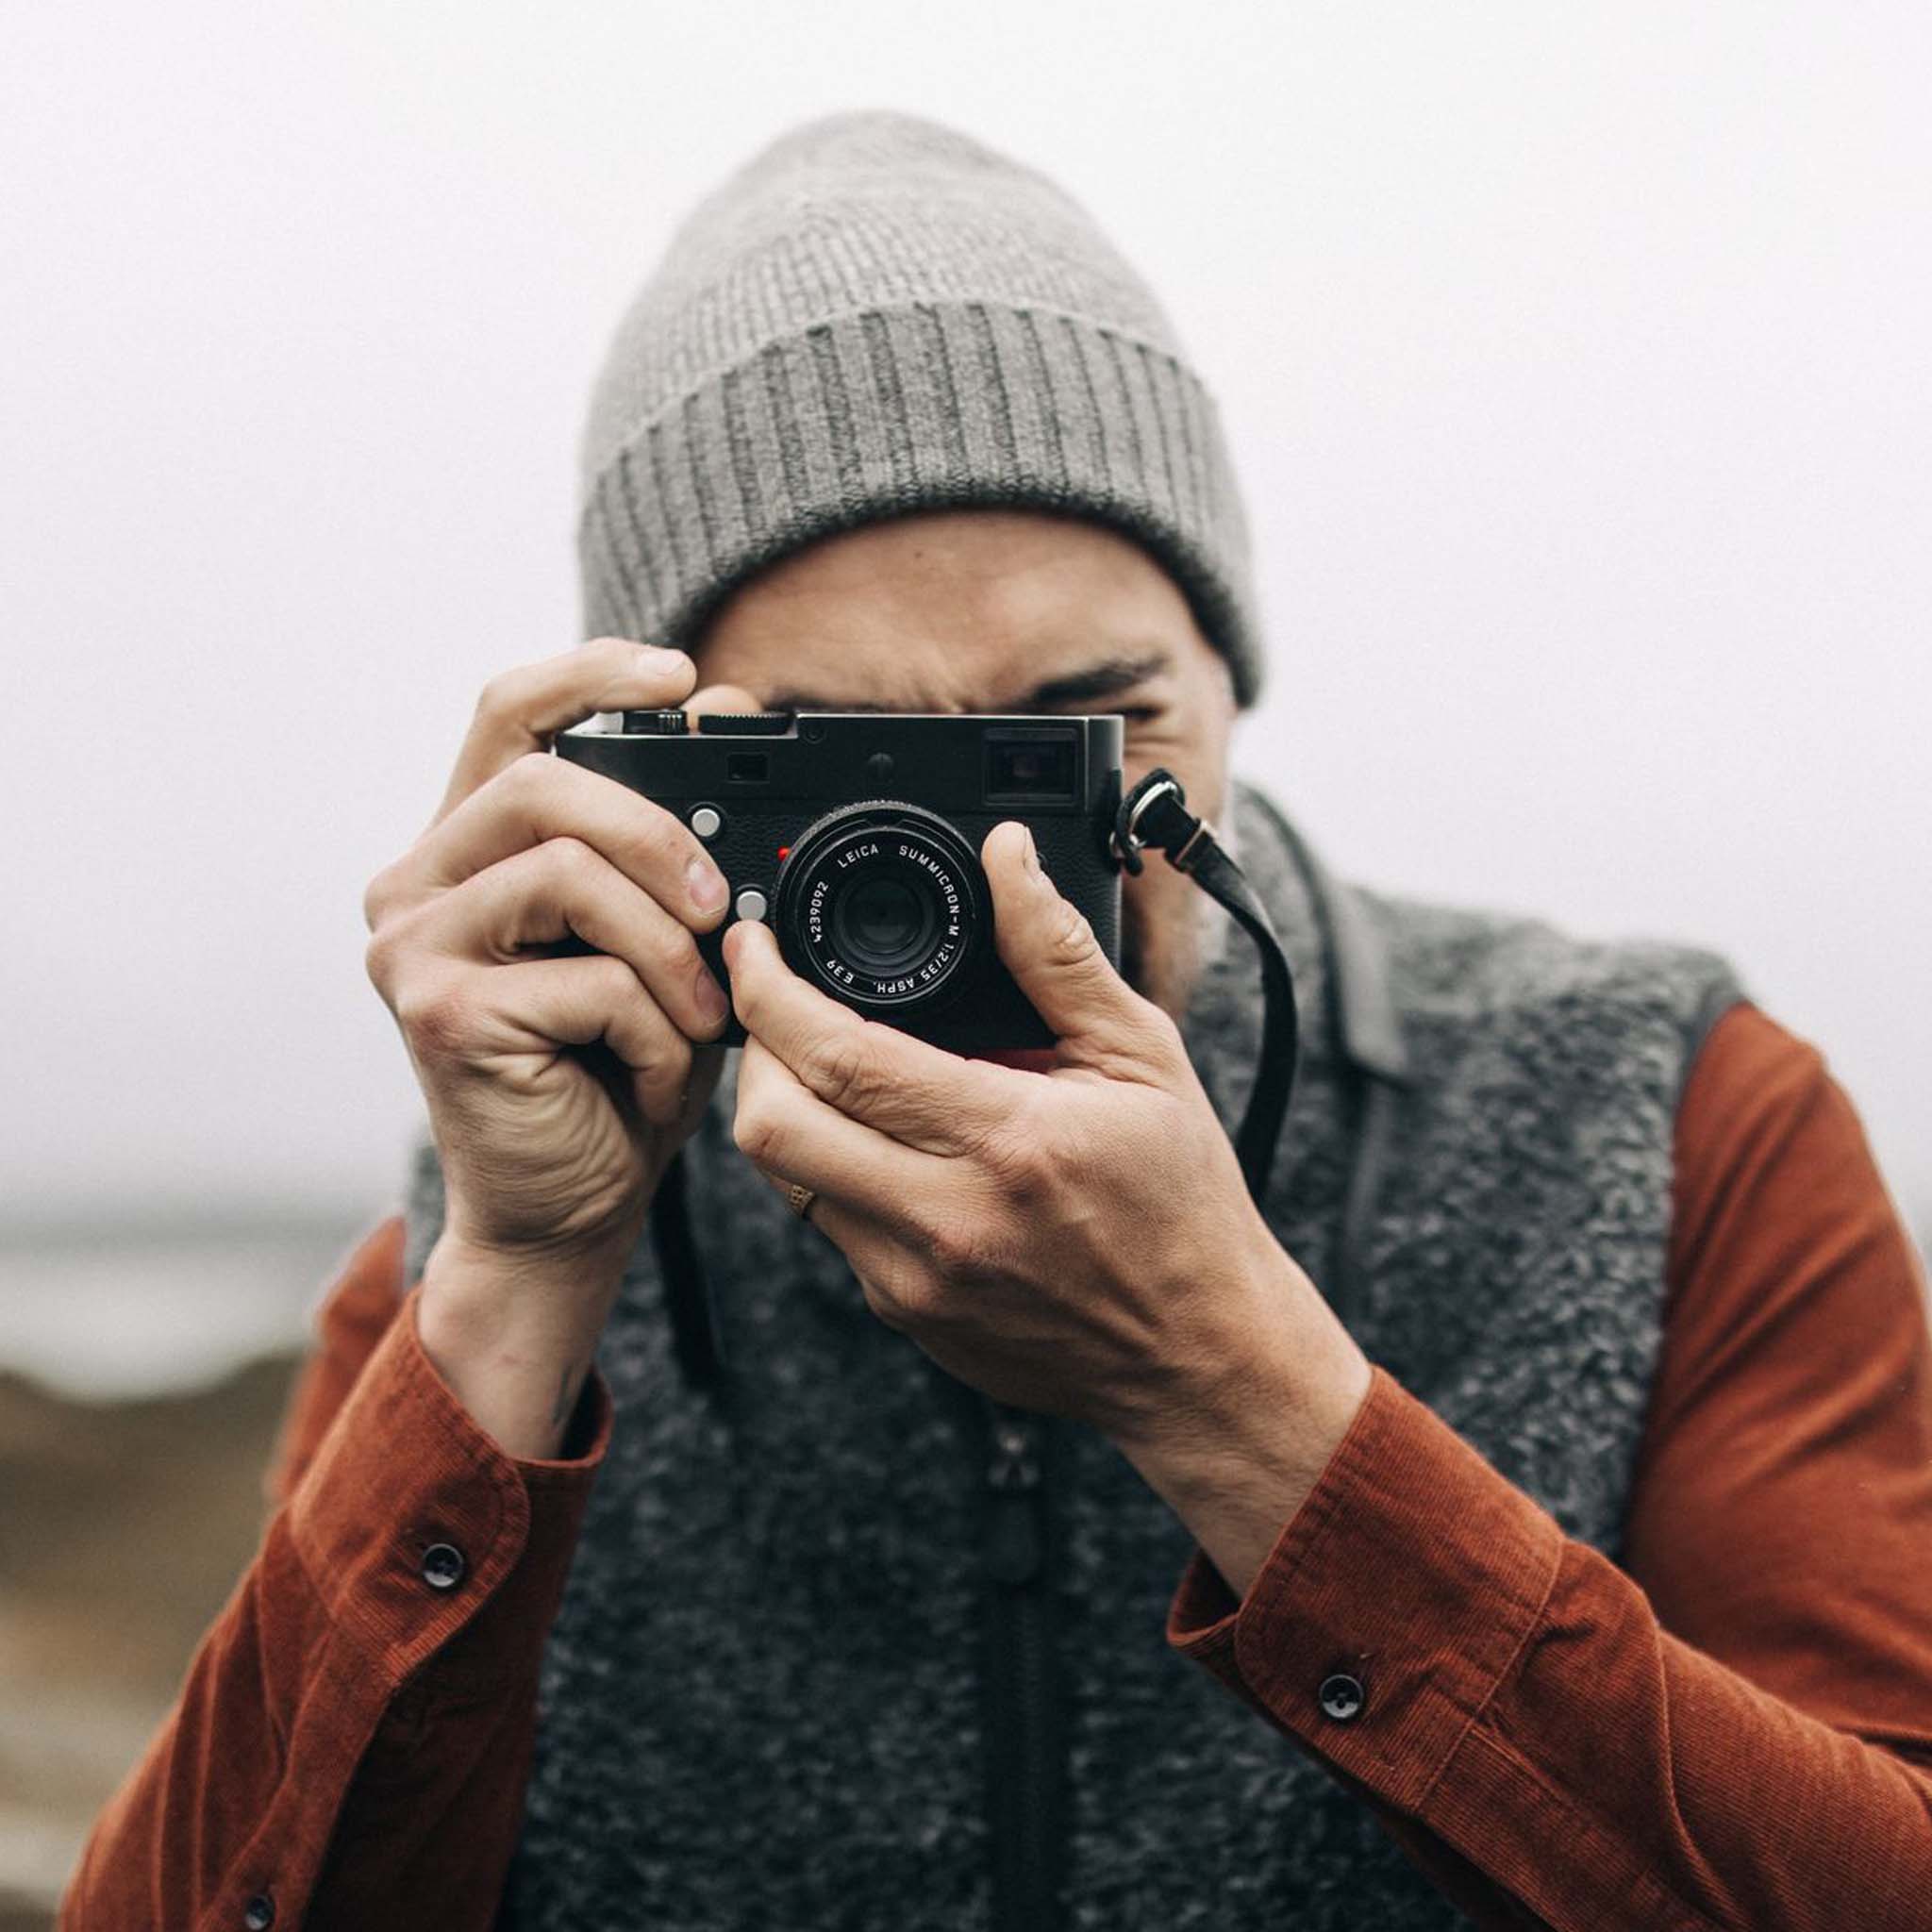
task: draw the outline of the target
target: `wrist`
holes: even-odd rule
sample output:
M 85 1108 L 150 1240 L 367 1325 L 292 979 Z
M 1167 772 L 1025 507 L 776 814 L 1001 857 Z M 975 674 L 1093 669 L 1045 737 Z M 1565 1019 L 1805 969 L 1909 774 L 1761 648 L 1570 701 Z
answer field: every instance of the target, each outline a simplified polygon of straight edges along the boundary
M 445 1231 L 426 1260 L 417 1299 L 416 1326 L 424 1352 L 447 1387 L 505 1453 L 523 1459 L 549 1459 L 558 1454 L 623 1275 L 623 1262 L 606 1257 L 514 1255 L 474 1245 Z
M 1283 1364 L 1253 1361 L 1217 1381 L 1212 1400 L 1193 1402 L 1128 1437 L 1115 1437 L 1115 1445 L 1161 1493 L 1205 1498 L 1239 1487 L 1264 1489 L 1291 1513 L 1312 1490 L 1368 1392 L 1372 1372 L 1366 1357 L 1350 1341 L 1327 1361 Z
M 1367 1357 L 1302 1272 L 1280 1251 L 1273 1285 L 1254 1305 L 1238 1333 L 1205 1359 L 1181 1398 L 1114 1442 L 1145 1481 L 1181 1517 L 1238 1597 L 1245 1592 L 1287 1526 L 1312 1492 L 1368 1395 L 1374 1374 Z

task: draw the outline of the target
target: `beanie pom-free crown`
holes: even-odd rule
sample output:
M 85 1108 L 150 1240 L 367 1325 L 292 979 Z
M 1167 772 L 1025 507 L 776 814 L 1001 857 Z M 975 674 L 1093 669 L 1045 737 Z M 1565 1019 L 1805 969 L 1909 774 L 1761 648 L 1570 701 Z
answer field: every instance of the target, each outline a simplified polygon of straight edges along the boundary
M 828 534 L 911 510 L 974 507 L 1042 509 L 1103 522 L 1141 542 L 1177 580 L 1205 635 L 1228 659 L 1239 702 L 1255 698 L 1262 674 L 1243 516 L 1212 398 L 1184 360 L 1154 296 L 1073 199 L 1040 175 L 950 129 L 904 115 L 866 112 L 816 121 L 781 137 L 696 208 L 627 311 L 596 383 L 583 441 L 579 553 L 587 629 L 690 644 L 721 599 L 762 567 Z

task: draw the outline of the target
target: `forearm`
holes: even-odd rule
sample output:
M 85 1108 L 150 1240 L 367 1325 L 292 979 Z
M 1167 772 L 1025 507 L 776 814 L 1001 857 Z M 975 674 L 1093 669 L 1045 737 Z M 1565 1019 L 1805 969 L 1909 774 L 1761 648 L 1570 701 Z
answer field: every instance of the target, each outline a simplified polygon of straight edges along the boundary
M 1175 1599 L 1169 1638 L 1397 1820 L 1443 1847 L 1442 1865 L 1471 1868 L 1497 1890 L 1493 1924 L 1522 1924 L 1524 1911 L 1561 1932 L 1615 1923 L 1796 1932 L 1829 1926 L 1906 1927 L 1932 1883 L 1932 1781 L 1887 1750 L 1817 1721 L 1660 1629 L 1641 1588 L 1597 1553 L 1581 1544 L 1379 1370 L 1355 1423 L 1240 1599 L 1199 1556 Z M 1361 1707 L 1341 1718 L 1323 1705 L 1322 1681 L 1340 1668 L 1360 1683 Z

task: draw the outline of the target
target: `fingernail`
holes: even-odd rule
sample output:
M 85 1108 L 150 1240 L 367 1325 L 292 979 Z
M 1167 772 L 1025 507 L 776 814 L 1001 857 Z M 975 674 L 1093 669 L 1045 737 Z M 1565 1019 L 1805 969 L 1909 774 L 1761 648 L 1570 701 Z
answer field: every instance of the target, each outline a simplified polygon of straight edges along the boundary
M 640 642 L 637 647 L 641 658 L 653 666 L 664 660 L 686 657 L 685 653 L 677 648 L 648 642 Z
M 729 895 L 727 883 L 713 862 L 708 858 L 701 855 L 691 858 L 686 870 L 688 888 L 693 905 L 700 912 L 708 914 L 722 908 Z
M 1024 840 L 1024 857 L 1027 871 L 1036 878 L 1043 875 L 1033 836 L 1030 829 L 1023 826 Z
M 708 968 L 700 966 L 694 983 L 694 999 L 702 1019 L 708 1024 L 714 1024 L 723 1020 L 728 1011 L 728 1003 L 723 990 Z

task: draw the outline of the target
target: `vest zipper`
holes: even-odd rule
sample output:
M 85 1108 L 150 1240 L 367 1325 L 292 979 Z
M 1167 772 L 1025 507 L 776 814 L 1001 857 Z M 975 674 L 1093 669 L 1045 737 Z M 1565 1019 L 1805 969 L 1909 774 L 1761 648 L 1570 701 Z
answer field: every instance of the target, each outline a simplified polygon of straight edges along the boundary
M 1065 1836 L 1065 1749 L 1061 1682 L 1056 1647 L 1043 1423 L 1029 1413 L 989 1403 L 991 1436 L 983 1499 L 981 1557 L 985 1578 L 982 1702 L 986 1743 L 987 1813 L 992 1854 L 992 1925 L 995 1932 L 1053 1932 L 1060 1924 L 1059 1895 Z

